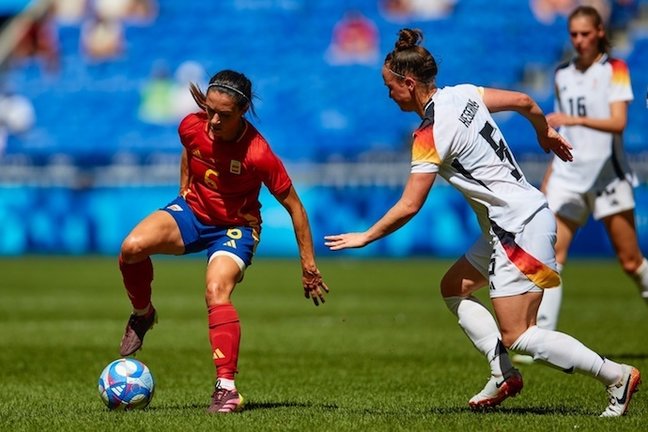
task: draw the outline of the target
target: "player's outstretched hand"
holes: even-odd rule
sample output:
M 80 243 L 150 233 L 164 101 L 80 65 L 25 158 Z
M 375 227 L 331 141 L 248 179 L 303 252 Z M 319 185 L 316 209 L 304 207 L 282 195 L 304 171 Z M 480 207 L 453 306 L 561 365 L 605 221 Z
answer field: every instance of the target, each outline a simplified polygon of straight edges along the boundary
M 563 161 L 573 161 L 573 156 L 571 152 L 572 147 L 556 130 L 551 127 L 549 127 L 544 135 L 538 135 L 538 140 L 541 146 L 547 153 L 552 151 Z
M 325 245 L 329 247 L 330 250 L 335 251 L 350 248 L 361 248 L 367 244 L 366 237 L 364 233 L 348 233 L 344 234 L 332 235 L 325 236 Z
M 321 303 L 325 303 L 324 293 L 328 293 L 329 289 L 323 280 L 319 270 L 315 269 L 315 271 L 303 269 L 302 280 L 304 291 L 305 299 L 312 299 L 316 307 Z

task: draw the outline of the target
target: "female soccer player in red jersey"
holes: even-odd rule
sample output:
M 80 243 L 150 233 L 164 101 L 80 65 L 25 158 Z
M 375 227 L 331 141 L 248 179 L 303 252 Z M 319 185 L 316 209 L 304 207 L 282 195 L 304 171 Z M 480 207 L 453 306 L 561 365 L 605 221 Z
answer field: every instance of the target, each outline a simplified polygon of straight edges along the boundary
M 157 320 L 156 311 L 151 302 L 151 285 L 153 278 L 153 268 L 150 256 L 156 254 L 180 255 L 201 251 L 207 251 L 206 288 L 206 302 L 208 310 L 209 334 L 217 377 L 216 387 L 208 411 L 223 413 L 240 411 L 244 400 L 235 387 L 240 339 L 239 317 L 231 301 L 231 294 L 249 266 L 260 238 L 261 222 L 259 195 L 261 186 L 265 185 L 288 212 L 292 220 L 301 261 L 303 293 L 318 306 L 328 289 L 316 266 L 310 227 L 306 212 L 282 163 L 262 136 L 244 116 L 250 110 L 254 114 L 252 84 L 244 74 L 224 69 L 210 79 L 205 95 L 196 85 L 191 85 L 191 93 L 202 111 L 187 115 L 179 125 L 179 135 L 183 148 L 180 171 L 180 195 L 163 208 L 147 216 L 130 232 L 123 242 L 119 258 L 119 266 L 133 310 L 120 345 L 120 354 L 127 357 L 141 348 L 145 334 Z
M 518 112 L 532 124 L 540 144 L 547 151 L 551 150 L 563 160 L 571 160 L 570 147 L 547 122 L 539 106 L 527 95 L 517 92 L 478 87 L 468 84 L 439 88 L 435 85 L 437 70 L 436 59 L 420 43 L 423 34 L 419 30 L 403 29 L 393 51 L 385 59 L 382 75 L 390 96 L 403 111 L 415 112 L 423 119 L 413 138 L 411 172 L 400 200 L 377 222 L 365 232 L 326 236 L 326 244 L 332 250 L 361 247 L 388 235 L 404 225 L 420 210 L 438 174 L 462 193 L 475 211 L 482 233 L 473 246 L 450 268 L 441 281 L 441 292 L 448 307 L 458 318 L 459 324 L 474 345 L 488 360 L 492 374 L 484 388 L 468 401 L 473 409 L 491 407 L 520 392 L 523 385 L 522 376 L 511 364 L 506 347 L 529 354 L 566 372 L 577 371 L 596 378 L 606 385 L 610 402 L 601 416 L 620 416 L 626 412 L 629 402 L 640 381 L 640 372 L 635 368 L 605 359 L 569 335 L 540 328 L 535 325 L 537 311 L 544 291 L 552 289 L 561 282 L 555 264 L 555 220 L 541 192 L 527 182 L 490 113 L 507 110 Z M 488 286 L 497 322 L 488 310 L 471 294 L 483 286 Z
M 627 122 L 628 105 L 633 98 L 628 67 L 622 60 L 610 57 L 608 51 L 610 46 L 601 17 L 597 10 L 589 6 L 579 6 L 570 15 L 568 21 L 569 36 L 576 54 L 572 60 L 559 66 L 555 73 L 555 112 L 547 116 L 548 122 L 554 127 L 574 146 L 575 163 L 567 166 L 559 160 L 554 160 L 547 172 L 543 186 L 549 206 L 556 215 L 557 225 L 556 260 L 560 271 L 566 261 L 570 245 L 579 227 L 583 225 L 591 213 L 595 220 L 602 220 L 623 270 L 635 282 L 643 299 L 648 303 L 648 263 L 640 249 L 635 225 L 633 187 L 637 185 L 637 179 L 624 155 L 622 134 Z M 538 325 L 546 328 L 556 329 L 563 290 L 559 287 L 544 298 L 539 309 Z

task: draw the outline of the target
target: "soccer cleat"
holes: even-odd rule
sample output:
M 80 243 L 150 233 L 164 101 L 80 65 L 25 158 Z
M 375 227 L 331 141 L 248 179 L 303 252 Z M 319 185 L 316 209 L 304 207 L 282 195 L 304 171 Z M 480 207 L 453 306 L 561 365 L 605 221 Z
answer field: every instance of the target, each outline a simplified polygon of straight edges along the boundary
M 125 331 L 120 344 L 120 355 L 125 357 L 134 353 L 142 347 L 143 342 L 146 332 L 152 328 L 157 321 L 157 311 L 151 306 L 149 313 L 143 316 L 139 316 L 135 314 L 130 315 Z
M 609 395 L 609 405 L 599 417 L 615 417 L 624 415 L 627 411 L 631 399 L 634 393 L 638 391 L 638 387 L 641 382 L 641 376 L 639 370 L 631 366 L 622 364 L 623 374 L 621 380 L 617 383 L 606 388 Z
M 505 373 L 503 377 L 498 377 L 492 376 L 480 393 L 472 397 L 469 401 L 469 405 L 472 410 L 481 410 L 497 406 L 509 397 L 516 396 L 523 389 L 523 381 L 522 376 L 517 369 L 512 368 Z
M 210 413 L 227 413 L 240 412 L 244 406 L 244 400 L 243 398 L 236 389 L 228 390 L 221 387 L 217 383 L 214 391 L 212 395 L 212 401 L 207 410 Z

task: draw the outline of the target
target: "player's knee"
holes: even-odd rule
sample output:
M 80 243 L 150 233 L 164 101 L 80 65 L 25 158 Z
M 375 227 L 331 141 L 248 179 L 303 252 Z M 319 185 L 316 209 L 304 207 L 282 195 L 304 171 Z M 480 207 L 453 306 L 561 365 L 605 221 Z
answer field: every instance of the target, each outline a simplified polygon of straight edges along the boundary
M 143 249 L 142 241 L 136 236 L 130 235 L 122 242 L 120 253 L 123 261 L 127 263 L 135 262 L 142 258 L 141 256 Z
M 205 299 L 208 306 L 213 306 L 218 305 L 227 304 L 231 303 L 230 297 L 234 287 L 234 284 L 230 283 L 226 283 L 222 281 L 212 281 L 207 284 L 206 291 Z

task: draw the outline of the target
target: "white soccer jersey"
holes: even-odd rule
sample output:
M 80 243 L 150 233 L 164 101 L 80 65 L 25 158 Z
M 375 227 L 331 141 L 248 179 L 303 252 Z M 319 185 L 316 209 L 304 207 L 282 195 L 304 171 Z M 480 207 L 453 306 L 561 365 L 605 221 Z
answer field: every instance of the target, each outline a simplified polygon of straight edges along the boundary
M 472 84 L 440 88 L 425 108 L 425 116 L 419 128 L 415 131 L 412 149 L 412 173 L 438 173 L 464 195 L 476 213 L 483 232 L 487 234 L 494 224 L 511 233 L 519 233 L 524 226 L 541 208 L 546 207 L 546 202 L 541 192 L 526 181 L 496 124 L 482 100 L 480 89 Z
M 621 101 L 630 102 L 633 98 L 628 67 L 622 60 L 610 58 L 605 54 L 585 71 L 579 71 L 575 66 L 574 61 L 559 66 L 555 75 L 555 87 L 556 95 L 555 110 L 569 115 L 596 118 L 610 118 L 610 103 Z M 573 163 L 566 163 L 555 157 L 552 164 L 554 180 L 562 187 L 576 192 L 583 193 L 598 185 L 603 186 L 615 178 L 625 178 L 636 186 L 636 179 L 629 166 L 624 154 L 621 134 L 608 133 L 581 126 L 562 126 L 559 131 L 573 147 Z

